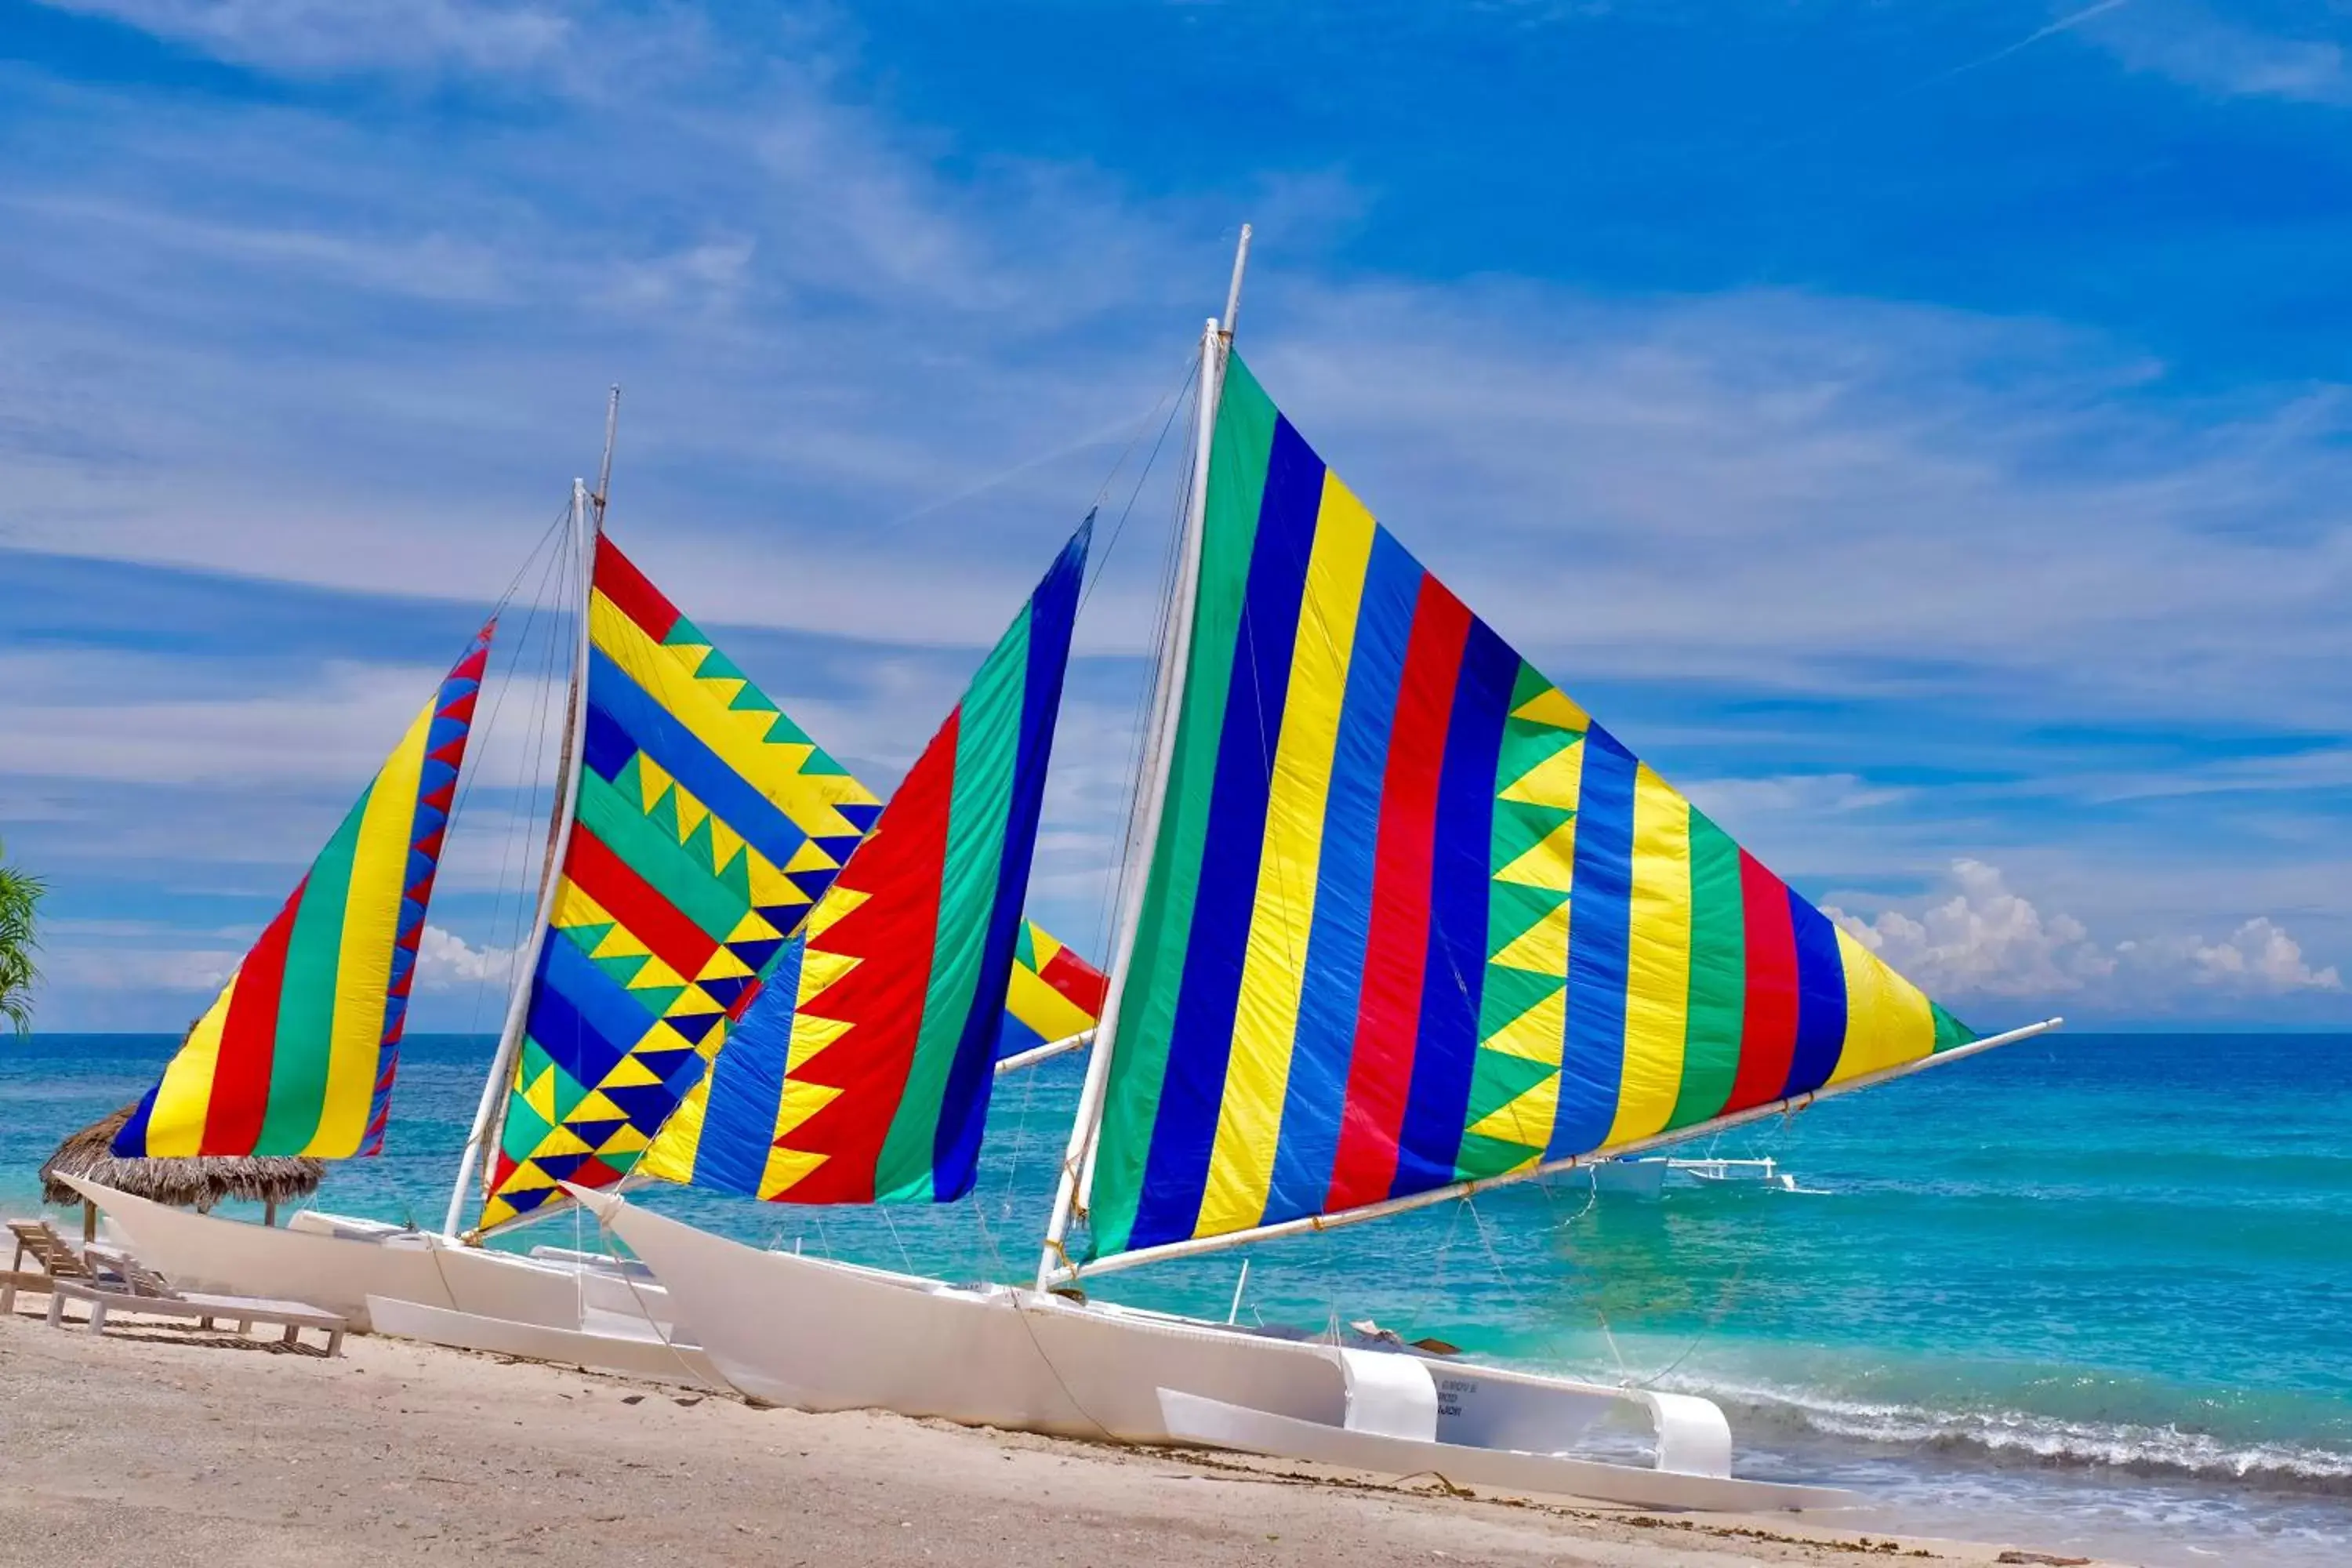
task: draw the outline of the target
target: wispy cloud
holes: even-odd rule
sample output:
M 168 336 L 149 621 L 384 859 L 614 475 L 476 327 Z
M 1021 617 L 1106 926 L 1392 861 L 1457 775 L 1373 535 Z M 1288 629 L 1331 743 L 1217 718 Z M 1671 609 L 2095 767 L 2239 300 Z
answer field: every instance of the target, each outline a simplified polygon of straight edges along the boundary
M 2279 31 L 2251 25 L 2191 0 L 2138 0 L 2126 14 L 2103 17 L 2086 31 L 2129 69 L 2163 76 L 2200 90 L 2222 96 L 2265 98 L 2336 107 L 2352 106 L 2352 68 L 2342 36 L 2347 18 L 2339 7 L 2313 7 L 2305 13 L 2309 31 Z
M 2268 405 L 2218 407 L 2160 396 L 2161 366 L 2044 325 L 1770 294 L 1595 307 L 1509 289 L 1499 296 L 1325 298 L 1272 347 L 1262 366 L 1293 406 L 1317 409 L 1319 446 L 1409 538 L 1433 519 L 1475 511 L 1480 528 L 1430 532 L 1421 546 L 1507 633 L 1575 669 L 1783 685 L 1810 691 L 1990 689 L 2043 712 L 2218 709 L 2277 721 L 2326 724 L 2344 716 L 2331 671 L 2352 649 L 2330 605 L 2352 588 L 2352 531 L 2340 505 L 2352 405 L 2338 390 L 2286 392 Z
M 1710 294 L 1591 291 L 1566 282 L 1388 272 L 1333 245 L 1383 194 L 1341 169 L 1246 167 L 1216 190 L 1008 153 L 969 132 L 908 122 L 852 68 L 860 41 L 795 11 L 713 24 L 685 9 L 435 3 L 387 13 L 298 0 L 122 0 L 84 6 L 272 79 L 268 92 L 152 96 L 0 65 L 15 124 L 43 149 L 0 176 L 0 296 L 38 307 L 0 313 L 0 542 L 82 561 L 147 563 L 321 591 L 359 623 L 401 624 L 425 601 L 489 599 L 594 456 L 604 386 L 626 384 L 614 531 L 834 751 L 887 785 L 1131 439 L 1158 432 L 1200 317 L 1218 305 L 1232 222 L 1260 226 L 1243 352 L 1335 467 L 1464 596 L 1788 875 L 1926 932 L 1956 856 L 2000 864 L 2018 907 L 1969 894 L 1952 964 L 2014 978 L 2187 942 L 2253 976 L 2340 972 L 2352 931 L 2331 807 L 2352 657 L 2352 393 L 2314 383 L 2214 389 L 2127 338 L 1997 310 L 1743 285 Z M 0 816 L 34 822 L 105 898 L 131 902 L 133 867 L 204 907 L 192 930 L 261 916 L 438 674 L 411 646 L 257 670 L 250 657 L 128 651 L 56 637 L 0 646 Z M 1066 716 L 1040 895 L 1081 940 L 1099 910 L 1131 756 L 1133 660 Z M 2098 40 L 2138 68 L 2330 102 L 2331 57 L 2235 43 L 2167 65 L 2186 11 L 2136 4 L 2053 9 L 2050 32 Z M 452 850 L 436 917 L 457 970 L 512 943 L 488 896 L 532 831 L 526 755 L 479 757 L 491 797 Z M 1091 651 L 1133 653 L 1147 631 L 1175 462 L 1164 459 L 1084 629 Z
M 59 8 L 110 17 L 238 63 L 304 74 L 331 74 L 444 68 L 507 73 L 539 66 L 561 53 L 574 38 L 572 13 L 583 7 L 480 0 L 407 0 L 396 6 L 353 5 L 332 0 L 47 0 Z
M 254 689 L 154 695 L 159 680 L 186 668 L 184 662 L 125 654 L 0 652 L 0 731 L 8 737 L 1 773 L 43 778 L 144 784 L 249 784 L 297 788 L 321 784 L 363 784 L 438 684 L 442 669 L 334 663 L 295 682 Z M 213 669 L 220 687 L 236 685 L 236 670 Z

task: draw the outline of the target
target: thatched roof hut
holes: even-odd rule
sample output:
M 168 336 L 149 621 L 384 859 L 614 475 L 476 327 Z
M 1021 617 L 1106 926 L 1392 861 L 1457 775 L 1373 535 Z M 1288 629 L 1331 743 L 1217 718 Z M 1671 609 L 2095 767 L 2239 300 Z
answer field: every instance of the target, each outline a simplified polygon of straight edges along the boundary
M 318 1188 L 326 1172 L 323 1161 L 299 1157 L 258 1157 L 118 1158 L 111 1152 L 111 1140 L 136 1110 L 135 1104 L 125 1107 L 68 1137 L 40 1168 L 44 1201 L 61 1205 L 81 1202 L 80 1195 L 57 1178 L 59 1173 L 68 1173 L 160 1203 L 206 1211 L 229 1197 L 264 1203 L 271 1207 L 306 1198 Z

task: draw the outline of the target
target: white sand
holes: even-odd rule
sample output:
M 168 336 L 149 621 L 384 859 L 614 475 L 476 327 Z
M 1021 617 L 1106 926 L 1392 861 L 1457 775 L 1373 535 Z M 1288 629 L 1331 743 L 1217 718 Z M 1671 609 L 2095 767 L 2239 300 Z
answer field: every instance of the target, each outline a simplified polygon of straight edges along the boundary
M 2000 1561 L 2000 1548 L 1856 1536 L 1806 1525 L 1708 1516 L 1653 1516 L 1549 1500 L 1448 1497 L 1432 1481 L 1393 1483 L 1268 1460 L 1111 1448 L 870 1415 L 809 1415 L 676 1394 L 588 1373 L 359 1336 L 339 1361 L 186 1329 L 117 1320 L 105 1337 L 47 1328 L 32 1296 L 0 1328 L 0 1563 L 153 1568 L 540 1562 L 593 1568 L 675 1563 L 1023 1565 L 1453 1563 L 1586 1564 L 1598 1568 L 1724 1568 L 1743 1563 Z

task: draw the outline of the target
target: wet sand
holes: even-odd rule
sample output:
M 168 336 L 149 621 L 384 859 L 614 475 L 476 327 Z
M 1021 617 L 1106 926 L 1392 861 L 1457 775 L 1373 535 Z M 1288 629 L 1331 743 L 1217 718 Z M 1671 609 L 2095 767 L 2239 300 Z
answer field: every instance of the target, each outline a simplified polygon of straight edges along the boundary
M 116 1319 L 104 1337 L 48 1329 L 37 1295 L 0 1325 L 0 1565 L 82 1563 L 130 1568 L 237 1568 L 464 1563 L 1043 1565 L 1550 1563 L 1608 1568 L 1727 1568 L 1743 1563 L 2001 1563 L 2002 1547 L 1862 1535 L 1779 1520 L 1642 1513 L 1548 1500 L 1452 1494 L 1432 1477 L 1399 1482 L 1238 1456 L 1128 1450 L 864 1414 L 813 1415 L 404 1342 L 353 1336 L 341 1359 L 173 1326 Z

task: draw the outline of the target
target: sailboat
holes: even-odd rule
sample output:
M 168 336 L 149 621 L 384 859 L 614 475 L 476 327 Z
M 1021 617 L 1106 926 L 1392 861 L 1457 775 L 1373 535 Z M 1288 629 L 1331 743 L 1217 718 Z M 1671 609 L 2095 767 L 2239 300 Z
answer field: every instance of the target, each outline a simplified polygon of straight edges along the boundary
M 1032 1281 L 976 1286 L 740 1245 L 604 1190 L 574 1194 L 666 1287 L 715 1371 L 750 1397 L 814 1410 L 865 1408 L 1117 1442 L 1209 1444 L 1654 1506 L 1742 1509 L 1834 1506 L 1846 1493 L 1734 1478 L 1727 1422 L 1710 1401 L 1342 1343 L 1304 1342 L 1088 1300 L 1085 1287 L 1112 1271 L 1394 1215 L 1715 1132 L 1979 1054 L 2055 1026 L 2056 1019 L 1978 1036 L 1763 867 L 1462 604 L 1331 472 L 1232 348 L 1248 230 L 1224 312 L 1201 336 L 1194 458 L 1153 698 L 1109 984 Z M 930 958 L 834 937 L 936 900 L 936 862 L 900 876 L 886 859 L 904 791 L 805 927 L 798 985 L 766 990 L 646 1157 L 646 1175 L 781 1203 L 951 1197 L 937 1165 L 877 1163 L 873 1128 L 940 1124 L 941 1083 L 904 1070 L 907 998 L 927 998 L 919 1030 L 954 1033 L 932 966 L 980 941 L 970 929 Z M 1630 1410 L 1655 1434 L 1652 1468 L 1604 1463 L 1570 1452 L 1596 1420 Z
M 807 735 L 661 592 L 604 530 L 611 423 L 597 490 L 574 481 L 569 515 L 576 635 L 556 794 L 534 921 L 440 1233 L 309 1210 L 281 1228 L 181 1212 L 89 1183 L 82 1189 L 141 1259 L 184 1288 L 309 1301 L 372 1326 L 372 1302 L 409 1305 L 441 1331 L 463 1333 L 467 1317 L 502 1325 L 500 1348 L 592 1347 L 617 1370 L 677 1373 L 682 1334 L 656 1282 L 604 1258 L 544 1247 L 530 1258 L 478 1246 L 488 1235 L 567 1205 L 564 1190 L 617 1186 L 772 974 L 793 937 L 881 811 L 877 798 Z M 374 1154 L 385 1139 L 406 999 L 492 633 L 485 627 L 116 1139 L 121 1155 L 305 1153 L 335 1160 Z M 1105 977 L 1042 928 L 1023 921 L 990 1025 L 1006 1067 L 1043 1058 L 1089 1038 Z

